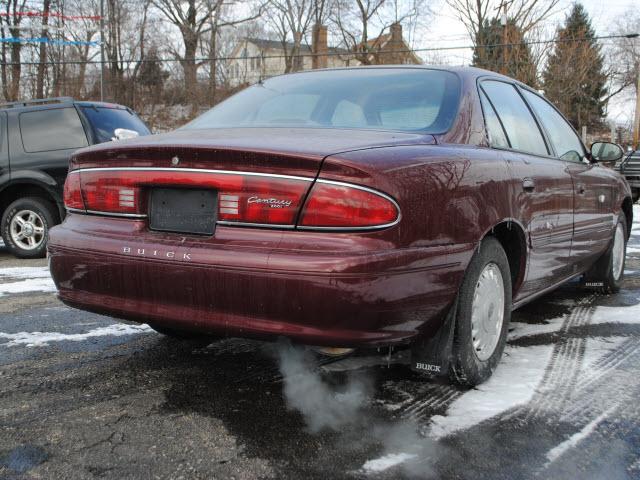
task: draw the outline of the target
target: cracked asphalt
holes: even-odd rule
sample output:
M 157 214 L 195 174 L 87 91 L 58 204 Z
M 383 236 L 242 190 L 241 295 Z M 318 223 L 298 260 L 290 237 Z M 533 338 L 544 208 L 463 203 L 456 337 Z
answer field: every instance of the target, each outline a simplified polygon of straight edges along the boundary
M 629 246 L 624 287 L 618 295 L 596 295 L 573 282 L 515 312 L 504 360 L 488 383 L 472 391 L 425 379 L 407 370 L 407 353 L 365 352 L 335 361 L 305 355 L 305 371 L 312 380 L 295 389 L 301 379 L 282 373 L 283 346 L 239 339 L 222 339 L 210 342 L 174 341 L 141 326 L 117 323 L 108 318 L 71 309 L 59 303 L 46 275 L 46 261 L 15 260 L 0 245 L 0 479 L 179 479 L 345 478 L 574 479 L 640 479 L 640 300 L 640 223 L 636 221 Z

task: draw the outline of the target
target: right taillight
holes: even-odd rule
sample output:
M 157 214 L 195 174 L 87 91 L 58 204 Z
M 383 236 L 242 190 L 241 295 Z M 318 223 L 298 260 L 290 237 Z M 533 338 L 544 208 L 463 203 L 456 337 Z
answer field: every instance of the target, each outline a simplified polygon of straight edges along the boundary
M 71 172 L 67 177 L 64 186 L 64 190 L 63 197 L 65 206 L 67 209 L 78 210 L 85 210 L 85 205 L 83 199 L 81 187 L 80 176 L 77 172 L 75 173 Z
M 399 220 L 400 212 L 396 202 L 385 194 L 364 187 L 323 180 L 318 180 L 314 185 L 307 199 L 298 225 L 302 228 L 353 229 L 365 229 L 386 227 L 395 224 Z

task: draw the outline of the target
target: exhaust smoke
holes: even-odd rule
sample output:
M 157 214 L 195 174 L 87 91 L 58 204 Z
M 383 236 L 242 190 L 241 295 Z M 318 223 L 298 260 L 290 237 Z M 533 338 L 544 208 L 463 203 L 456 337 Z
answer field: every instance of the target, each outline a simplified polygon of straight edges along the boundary
M 286 344 L 280 344 L 278 350 L 279 366 L 284 382 L 284 392 L 288 407 L 301 413 L 310 431 L 316 433 L 324 429 L 336 431 L 349 424 L 358 422 L 361 410 L 371 396 L 372 384 L 367 378 L 356 376 L 349 377 L 346 386 L 340 391 L 336 391 L 323 381 L 314 367 L 315 363 L 313 358 L 305 350 Z
M 409 419 L 393 422 L 376 417 L 374 413 L 367 409 L 374 397 L 374 379 L 360 371 L 355 372 L 348 376 L 344 385 L 335 386 L 323 380 L 318 370 L 315 358 L 305 350 L 283 342 L 278 345 L 277 352 L 280 370 L 283 377 L 285 400 L 289 409 L 297 411 L 301 414 L 310 432 L 315 433 L 325 430 L 333 431 L 342 435 L 342 441 L 356 447 L 364 447 L 376 452 L 377 458 L 367 461 L 359 468 L 360 473 L 370 474 L 379 472 L 395 467 L 402 468 L 405 474 L 427 478 L 434 476 L 433 464 L 438 455 L 443 455 L 444 448 L 420 434 L 418 425 Z

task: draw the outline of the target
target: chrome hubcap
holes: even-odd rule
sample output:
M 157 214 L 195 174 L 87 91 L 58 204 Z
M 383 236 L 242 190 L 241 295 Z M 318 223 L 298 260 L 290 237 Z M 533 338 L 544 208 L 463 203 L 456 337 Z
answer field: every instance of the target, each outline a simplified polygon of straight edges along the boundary
M 21 210 L 11 219 L 10 226 L 10 234 L 13 241 L 16 245 L 25 250 L 33 250 L 38 248 L 44 240 L 45 236 L 45 228 L 43 220 L 37 213 L 29 210 Z
M 614 242 L 612 252 L 612 270 L 613 276 L 615 280 L 619 280 L 622 275 L 623 266 L 624 262 L 625 251 L 624 232 L 622 224 L 618 223 L 615 233 L 614 238 Z
M 479 360 L 486 361 L 492 356 L 499 341 L 504 319 L 504 309 L 505 305 L 504 284 L 501 272 L 497 264 L 491 262 L 484 267 L 477 281 L 472 306 L 471 319 L 473 348 Z

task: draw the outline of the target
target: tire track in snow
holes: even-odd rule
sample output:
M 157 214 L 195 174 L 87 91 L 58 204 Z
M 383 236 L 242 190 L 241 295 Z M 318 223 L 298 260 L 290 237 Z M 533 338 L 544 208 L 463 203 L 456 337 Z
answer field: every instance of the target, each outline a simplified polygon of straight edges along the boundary
M 525 422 L 540 416 L 547 415 L 557 409 L 567 402 L 577 381 L 583 360 L 587 338 L 566 338 L 555 344 L 550 363 L 546 369 L 544 377 L 536 389 L 536 392 L 529 403 L 504 414 L 502 418 L 506 420 L 515 417 L 521 417 Z M 565 319 L 559 331 L 564 334 L 568 333 L 571 329 L 589 324 L 595 310 L 594 303 L 598 295 L 592 294 L 578 301 L 576 306 Z
M 640 338 L 636 337 L 632 337 L 623 342 L 621 346 L 609 352 L 596 361 L 590 370 L 582 374 L 576 385 L 577 390 L 584 389 L 593 383 L 597 381 L 626 361 L 630 357 L 640 352 Z
M 422 423 L 426 423 L 434 414 L 444 414 L 451 403 L 464 394 L 465 390 L 455 386 L 424 381 L 413 381 L 408 380 L 400 382 L 388 381 L 381 385 L 381 396 L 385 399 L 377 402 L 384 408 L 393 413 L 397 418 L 408 419 Z
M 623 367 L 627 365 L 638 365 L 640 361 L 640 338 L 634 338 L 625 341 L 622 345 L 609 352 L 600 359 L 593 365 L 605 365 L 597 374 L 585 376 L 585 381 L 580 382 L 572 394 L 571 401 L 561 413 L 560 421 L 574 422 L 582 420 L 587 421 L 600 414 L 608 408 L 613 400 L 617 401 L 625 397 L 629 382 L 628 374 Z

